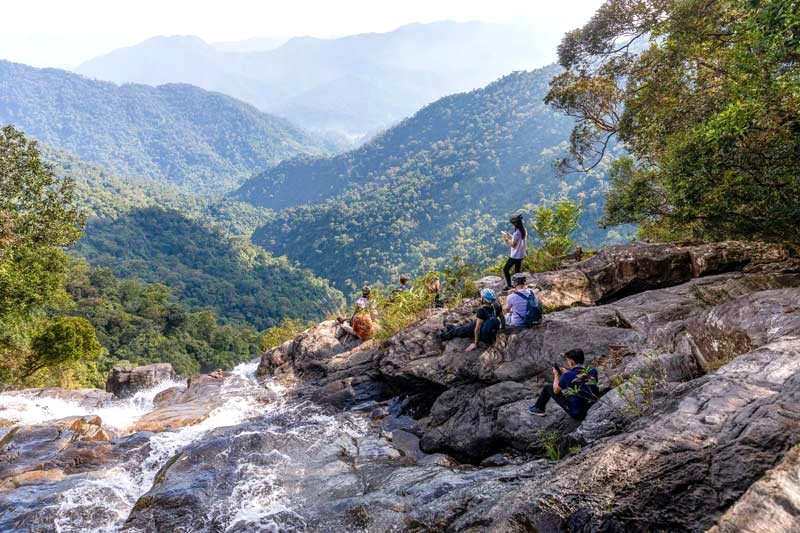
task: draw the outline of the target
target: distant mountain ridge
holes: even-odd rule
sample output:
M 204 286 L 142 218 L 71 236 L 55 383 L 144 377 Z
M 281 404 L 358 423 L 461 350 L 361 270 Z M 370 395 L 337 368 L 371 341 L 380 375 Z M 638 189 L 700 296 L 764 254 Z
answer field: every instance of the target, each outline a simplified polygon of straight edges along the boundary
M 441 267 L 455 255 L 483 264 L 507 251 L 499 237 L 499 229 L 508 229 L 507 216 L 521 210 L 530 215 L 532 207 L 565 196 L 585 204 L 579 242 L 599 244 L 612 236 L 595 225 L 602 209 L 605 174 L 602 167 L 591 173 L 557 177 L 553 160 L 565 150 L 573 120 L 544 105 L 543 98 L 558 67 L 551 66 L 533 71 L 513 73 L 481 89 L 442 98 L 356 150 L 330 158 L 299 157 L 287 160 L 247 181 L 233 196 L 281 212 L 254 233 L 253 240 L 278 256 L 283 255 L 336 284 L 341 289 L 368 281 L 388 281 L 402 273 L 418 274 L 427 269 Z
M 252 106 L 225 95 L 182 84 L 165 85 L 155 88 L 144 85 L 118 85 L 93 80 L 65 71 L 54 69 L 39 69 L 0 60 L 0 124 L 11 124 L 53 147 L 75 153 L 85 160 L 102 164 L 117 174 L 150 177 L 188 187 L 194 192 L 216 193 L 230 190 L 253 173 L 289 157 L 303 153 L 328 154 L 334 147 L 283 119 L 259 111 Z
M 514 70 L 542 66 L 552 60 L 552 50 L 542 45 L 546 30 L 529 24 L 494 24 L 478 22 L 459 23 L 443 21 L 429 24 L 410 24 L 387 33 L 368 33 L 332 39 L 296 37 L 271 50 L 258 50 L 259 46 L 270 46 L 269 40 L 241 47 L 212 45 L 192 36 L 154 37 L 132 47 L 119 49 L 81 64 L 75 71 L 88 76 L 120 83 L 133 82 L 154 85 L 181 81 L 224 93 L 248 102 L 265 111 L 283 116 L 304 127 L 358 136 L 378 132 L 444 95 L 480 87 Z

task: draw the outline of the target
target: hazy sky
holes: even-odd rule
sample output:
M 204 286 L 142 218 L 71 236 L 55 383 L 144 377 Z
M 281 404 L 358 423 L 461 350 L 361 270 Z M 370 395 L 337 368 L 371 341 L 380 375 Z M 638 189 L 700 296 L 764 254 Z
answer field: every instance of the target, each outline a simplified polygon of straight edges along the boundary
M 0 28 L 0 58 L 37 66 L 72 67 L 84 61 L 123 46 L 130 46 L 155 35 L 197 35 L 208 42 L 233 41 L 256 37 L 309 35 L 323 37 L 369 32 L 383 32 L 411 22 L 430 22 L 438 20 L 456 20 L 509 21 L 516 18 L 531 19 L 551 33 L 555 46 L 559 35 L 583 24 L 604 0 L 394 0 L 213 0 L 3 0 Z

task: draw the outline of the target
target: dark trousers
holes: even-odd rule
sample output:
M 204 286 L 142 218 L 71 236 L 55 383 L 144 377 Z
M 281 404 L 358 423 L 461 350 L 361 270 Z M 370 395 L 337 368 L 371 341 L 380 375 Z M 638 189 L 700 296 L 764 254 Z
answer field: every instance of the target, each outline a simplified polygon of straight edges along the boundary
M 446 331 L 442 337 L 443 340 L 447 340 L 455 338 L 474 338 L 476 322 L 477 321 L 473 320 L 457 326 L 455 326 Z M 480 333 L 480 340 L 485 343 L 490 344 L 494 342 L 497 331 L 497 324 L 493 324 L 490 320 L 485 320 Z
M 507 287 L 511 287 L 511 268 L 513 267 L 516 273 L 521 272 L 522 259 L 514 259 L 509 257 L 503 269 L 503 273 L 505 278 Z
M 538 409 L 545 411 L 546 406 L 551 398 L 556 401 L 557 404 L 572 417 L 578 420 L 582 420 L 585 418 L 586 412 L 576 415 L 570 412 L 568 400 L 567 398 L 563 393 L 559 394 L 554 394 L 553 384 L 546 384 L 543 388 L 535 404 Z

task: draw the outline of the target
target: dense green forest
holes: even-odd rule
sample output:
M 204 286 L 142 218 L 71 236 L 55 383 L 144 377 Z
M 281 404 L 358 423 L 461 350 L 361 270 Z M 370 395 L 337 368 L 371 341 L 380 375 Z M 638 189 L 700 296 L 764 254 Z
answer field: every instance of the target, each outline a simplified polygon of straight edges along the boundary
M 126 362 L 139 365 L 163 362 L 171 363 L 180 375 L 189 376 L 219 368 L 229 369 L 239 363 L 253 359 L 260 351 L 261 335 L 253 327 L 221 324 L 213 311 L 191 312 L 174 298 L 166 286 L 159 284 L 147 284 L 134 280 L 117 279 L 108 268 L 91 268 L 83 261 L 75 260 L 70 263 L 67 273 L 65 287 L 73 302 L 61 310 L 53 310 L 51 314 L 85 318 L 92 326 L 103 351 L 91 364 L 70 367 L 75 379 L 84 384 L 103 387 L 107 373 L 112 367 Z
M 578 120 L 571 136 L 572 162 L 577 167 L 592 167 L 610 141 L 620 141 L 629 154 L 615 159 L 604 224 L 641 223 L 641 236 L 658 239 L 694 238 L 713 239 L 742 238 L 800 242 L 800 3 L 786 0 L 690 0 L 679 2 L 610 0 L 603 5 L 587 25 L 566 35 L 559 48 L 559 60 L 566 70 L 554 79 L 546 101 Z
M 90 218 L 114 219 L 134 209 L 153 207 L 178 210 L 190 218 L 220 229 L 227 235 L 238 236 L 249 236 L 254 229 L 272 219 L 274 215 L 271 210 L 225 197 L 211 197 L 191 192 L 177 185 L 152 178 L 133 176 L 121 177 L 113 174 L 99 164 L 86 162 L 73 154 L 38 143 L 44 160 L 53 164 L 55 173 L 62 177 L 69 177 L 73 180 L 76 205 Z
M 174 185 L 147 178 L 121 178 L 109 173 L 101 166 L 84 162 L 72 154 L 44 147 L 43 156 L 54 164 L 55 174 L 73 179 L 75 204 L 88 217 L 83 236 L 71 249 L 71 255 L 87 258 L 93 266 L 108 267 L 119 277 L 167 285 L 183 305 L 194 311 L 212 308 L 224 322 L 246 323 L 260 329 L 274 326 L 283 318 L 318 319 L 337 310 L 343 302 L 342 295 L 309 272 L 298 269 L 283 260 L 275 259 L 249 243 L 245 237 L 257 226 L 272 218 L 270 210 L 227 199 L 217 200 L 195 195 Z
M 132 210 L 114 219 L 88 219 L 84 236 L 73 249 L 95 266 L 109 266 L 118 277 L 131 278 L 167 285 L 183 304 L 194 310 L 212 308 L 223 319 L 248 323 L 260 329 L 276 325 L 283 318 L 318 319 L 337 310 L 343 303 L 342 295 L 310 272 L 293 267 L 286 260 L 272 257 L 243 238 L 235 239 L 227 236 L 220 230 L 191 219 L 178 211 L 152 207 Z
M 0 60 L 0 123 L 14 125 L 28 135 L 56 148 L 75 153 L 85 160 L 102 164 L 116 174 L 126 176 L 145 176 L 186 186 L 196 193 L 214 193 L 230 190 L 252 174 L 281 160 L 302 153 L 323 154 L 334 148 L 282 119 L 260 112 L 251 106 L 224 95 L 210 92 L 188 85 L 165 85 L 155 88 L 142 85 L 118 85 L 89 79 L 57 69 L 39 69 Z
M 455 255 L 480 264 L 487 264 L 505 251 L 499 234 L 509 215 L 519 211 L 531 214 L 535 207 L 566 196 L 583 203 L 582 225 L 576 238 L 586 244 L 622 239 L 623 230 L 608 232 L 598 229 L 595 222 L 602 212 L 606 168 L 600 167 L 588 173 L 557 177 L 552 162 L 566 149 L 573 120 L 545 105 L 543 99 L 558 68 L 550 67 L 535 71 L 514 73 L 478 91 L 447 97 L 427 107 L 356 151 L 326 159 L 295 158 L 284 162 L 251 179 L 236 192 L 238 198 L 273 208 L 286 208 L 253 235 L 253 240 L 277 255 L 284 255 L 341 287 L 354 287 L 365 281 L 386 280 L 402 272 L 414 274 L 440 267 Z
M 265 252 L 202 221 L 216 206 L 202 199 L 185 204 L 195 218 L 153 204 L 182 205 L 186 193 L 145 179 L 124 181 L 70 155 L 47 149 L 48 157 L 59 160 L 59 166 L 43 161 L 36 143 L 8 125 L 0 133 L 0 388 L 47 385 L 102 387 L 107 371 L 115 364 L 169 362 L 184 376 L 219 367 L 229 368 L 258 354 L 265 333 L 257 330 L 281 324 L 299 325 L 337 310 L 343 302 L 342 295 L 311 274 L 272 258 Z M 82 252 L 98 264 L 108 263 L 124 276 L 139 279 L 123 279 L 109 268 L 91 267 L 83 258 L 69 258 L 63 248 L 72 245 L 70 256 Z M 230 217 L 237 229 L 248 218 Z M 67 169 L 79 175 L 77 182 L 63 175 Z M 137 195 L 136 183 L 147 185 Z M 84 205 L 91 216 L 84 222 Z

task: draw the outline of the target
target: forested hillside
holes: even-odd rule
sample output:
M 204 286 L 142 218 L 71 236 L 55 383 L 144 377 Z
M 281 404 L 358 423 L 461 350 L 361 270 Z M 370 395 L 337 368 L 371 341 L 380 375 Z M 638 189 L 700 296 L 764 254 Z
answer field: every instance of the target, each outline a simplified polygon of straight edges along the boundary
M 72 305 L 62 310 L 53 311 L 55 315 L 82 317 L 93 325 L 99 343 L 104 349 L 98 358 L 87 365 L 71 367 L 76 381 L 103 388 L 107 371 L 125 361 L 132 364 L 171 363 L 180 375 L 189 376 L 219 368 L 229 368 L 256 355 L 260 349 L 260 334 L 252 326 L 222 324 L 213 311 L 191 311 L 173 296 L 168 288 L 161 284 L 146 284 L 136 280 L 126 280 L 115 277 L 109 268 L 90 268 L 82 259 L 70 262 L 64 287 L 72 300 Z
M 0 60 L 0 123 L 14 125 L 30 136 L 57 148 L 75 153 L 85 160 L 102 164 L 115 173 L 126 176 L 146 176 L 188 187 L 195 192 L 218 192 L 228 190 L 253 173 L 288 157 L 303 153 L 324 154 L 327 150 L 323 142 L 282 119 L 261 112 L 249 105 L 224 95 L 185 85 L 168 85 L 155 88 L 141 85 L 117 85 L 88 79 L 68 72 L 54 69 L 39 69 Z
M 110 172 L 101 165 L 84 161 L 75 155 L 65 151 L 55 149 L 39 143 L 43 158 L 54 165 L 54 170 L 59 176 L 72 178 L 76 203 L 88 218 L 114 219 L 134 209 L 153 207 L 178 210 L 190 218 L 220 229 L 228 236 L 249 236 L 254 229 L 270 220 L 274 215 L 271 210 L 225 197 L 212 197 L 191 192 L 177 185 L 152 178 L 137 176 L 121 177 Z
M 243 184 L 235 196 L 263 206 L 284 210 L 254 234 L 253 239 L 277 255 L 284 255 L 344 288 L 348 280 L 354 285 L 369 280 L 385 280 L 400 272 L 416 272 L 442 264 L 454 255 L 482 263 L 504 252 L 499 235 L 509 214 L 564 196 L 583 202 L 584 215 L 579 241 L 598 243 L 609 237 L 595 225 L 601 212 L 605 173 L 602 166 L 589 173 L 556 178 L 554 161 L 566 147 L 573 121 L 543 103 L 550 78 L 560 71 L 554 66 L 530 72 L 516 72 L 480 90 L 441 99 L 359 149 L 328 159 L 295 158 L 284 162 Z
M 83 236 L 72 249 L 71 253 L 88 259 L 94 267 L 108 267 L 117 277 L 167 285 L 177 300 L 191 312 L 212 308 L 223 322 L 242 322 L 261 329 L 276 325 L 282 318 L 319 319 L 339 308 L 343 300 L 339 292 L 331 289 L 321 280 L 280 260 L 275 259 L 247 242 L 246 238 L 257 225 L 271 219 L 272 215 L 268 210 L 232 200 L 214 200 L 195 195 L 174 185 L 147 178 L 121 178 L 110 173 L 101 166 L 84 162 L 72 154 L 44 147 L 43 154 L 54 165 L 56 175 L 74 180 L 74 203 L 88 217 Z
M 91 219 L 87 221 L 84 237 L 73 248 L 93 265 L 110 267 L 118 277 L 139 279 L 151 283 L 161 283 L 171 288 L 177 298 L 192 310 L 211 308 L 225 319 L 249 323 L 260 329 L 276 325 L 283 318 L 318 319 L 336 310 L 343 302 L 341 294 L 330 288 L 312 273 L 295 268 L 284 260 L 274 258 L 242 239 L 235 240 L 225 236 L 221 231 L 189 218 L 178 211 L 153 207 L 132 210 L 114 219 Z

